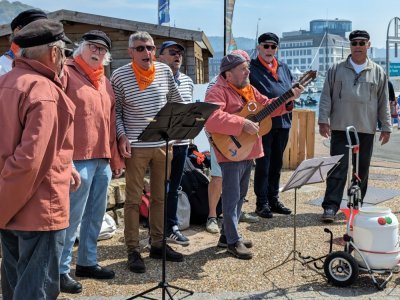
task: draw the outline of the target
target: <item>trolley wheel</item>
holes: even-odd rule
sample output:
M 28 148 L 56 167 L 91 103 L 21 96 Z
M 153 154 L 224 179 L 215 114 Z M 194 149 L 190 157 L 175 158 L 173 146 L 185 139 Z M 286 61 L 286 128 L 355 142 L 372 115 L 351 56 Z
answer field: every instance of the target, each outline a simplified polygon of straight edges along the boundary
M 330 253 L 326 258 L 324 264 L 324 271 L 329 283 L 330 281 L 334 286 L 345 287 L 351 285 L 357 278 L 359 274 L 359 268 L 357 263 L 353 256 L 346 252 L 341 251 Z

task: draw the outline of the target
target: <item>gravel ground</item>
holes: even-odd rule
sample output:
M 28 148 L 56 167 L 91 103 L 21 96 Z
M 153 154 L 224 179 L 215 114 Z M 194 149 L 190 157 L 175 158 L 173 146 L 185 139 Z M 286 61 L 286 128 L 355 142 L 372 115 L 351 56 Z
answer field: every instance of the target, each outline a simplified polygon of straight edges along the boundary
M 266 270 L 277 265 L 284 260 L 293 248 L 293 216 L 276 215 L 273 219 L 263 219 L 255 224 L 240 223 L 239 228 L 243 237 L 251 239 L 254 243 L 252 260 L 246 261 L 236 259 L 217 247 L 218 236 L 207 233 L 203 227 L 195 226 L 184 232 L 190 239 L 191 243 L 189 247 L 174 246 L 175 249 L 185 254 L 185 261 L 181 263 L 167 263 L 167 281 L 171 284 L 195 291 L 197 295 L 205 293 L 204 300 L 210 295 L 228 292 L 235 293 L 222 299 L 236 299 L 257 291 L 265 291 L 255 299 L 269 298 L 267 291 L 271 291 L 270 296 L 276 297 L 290 291 L 302 291 L 302 297 L 308 298 L 308 293 L 332 289 L 326 282 L 326 277 L 292 261 L 267 273 Z M 99 260 L 101 265 L 109 267 L 116 271 L 116 279 L 103 281 L 87 279 L 80 280 L 84 288 L 79 297 L 96 295 L 100 296 L 133 295 L 157 285 L 161 278 L 161 261 L 150 259 L 146 250 L 144 250 L 144 258 L 147 268 L 146 274 L 133 274 L 127 268 L 122 228 L 118 230 L 112 239 L 99 242 Z M 324 196 L 325 183 L 321 183 L 304 187 L 297 192 L 297 250 L 306 255 L 317 256 L 326 255 L 329 250 L 329 235 L 324 232 L 325 225 L 320 220 L 321 208 L 306 203 L 310 200 Z M 390 181 L 380 178 L 382 174 L 398 178 L 400 164 L 374 161 L 370 171 L 377 180 L 370 180 L 370 186 L 394 189 L 400 189 L 400 180 Z M 356 282 L 348 290 L 366 291 L 366 298 L 377 296 L 369 275 L 361 274 Z M 338 214 L 338 221 L 329 226 L 335 237 L 334 251 L 343 250 L 341 238 L 345 231 L 345 222 L 343 214 Z M 251 184 L 244 208 L 246 212 L 253 212 L 255 208 L 255 198 Z M 289 208 L 294 208 L 294 190 L 280 194 L 282 200 Z M 400 196 L 383 203 L 398 215 L 400 208 Z M 324 147 L 320 137 L 316 139 L 316 156 L 328 156 L 328 149 Z M 389 283 L 386 291 L 395 290 L 400 282 L 400 276 L 396 273 Z M 282 175 L 282 183 L 286 182 L 293 171 L 285 170 Z M 142 243 L 144 247 L 147 242 L 147 231 L 142 230 Z M 333 296 L 341 297 L 341 293 L 334 292 Z M 74 294 L 68 296 L 74 299 Z M 325 297 L 322 291 L 321 297 Z

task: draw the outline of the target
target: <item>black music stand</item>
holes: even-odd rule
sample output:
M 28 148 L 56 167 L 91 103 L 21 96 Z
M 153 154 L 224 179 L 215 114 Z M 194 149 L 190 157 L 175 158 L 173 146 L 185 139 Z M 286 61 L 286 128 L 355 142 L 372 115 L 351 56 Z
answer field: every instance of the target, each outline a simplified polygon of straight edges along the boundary
M 138 139 L 144 142 L 150 142 L 165 141 L 166 162 L 165 167 L 164 205 L 163 241 L 162 246 L 163 255 L 162 260 L 162 278 L 158 285 L 127 299 L 135 299 L 141 297 L 147 299 L 157 299 L 145 295 L 157 289 L 162 289 L 162 299 L 165 300 L 165 294 L 168 294 L 170 300 L 180 291 L 188 293 L 184 298 L 194 294 L 194 292 L 177 286 L 170 285 L 166 280 L 166 240 L 167 198 L 169 182 L 168 175 L 168 145 L 171 140 L 193 139 L 199 134 L 208 118 L 219 106 L 214 104 L 201 102 L 186 104 L 172 102 L 165 105 L 150 122 L 146 129 L 141 134 Z M 174 289 L 177 291 L 172 294 L 169 289 Z
M 329 171 L 335 166 L 336 166 L 343 155 L 336 155 L 336 156 L 317 158 L 305 160 L 300 164 L 289 179 L 285 186 L 280 190 L 282 192 L 295 188 L 293 224 L 293 231 L 294 236 L 293 241 L 293 249 L 282 263 L 270 268 L 263 273 L 265 274 L 293 260 L 293 274 L 295 267 L 295 262 L 297 261 L 304 264 L 304 258 L 296 248 L 296 235 L 297 225 L 296 220 L 297 210 L 297 190 L 303 186 L 316 183 L 324 182 Z

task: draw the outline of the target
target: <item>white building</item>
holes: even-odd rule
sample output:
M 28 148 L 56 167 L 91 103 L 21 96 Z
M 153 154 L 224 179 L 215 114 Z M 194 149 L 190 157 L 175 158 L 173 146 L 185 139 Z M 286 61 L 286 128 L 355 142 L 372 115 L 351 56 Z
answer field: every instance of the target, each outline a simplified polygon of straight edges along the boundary
M 310 69 L 317 70 L 321 75 L 325 75 L 325 73 L 333 63 L 346 58 L 350 53 L 350 48 L 349 41 L 346 37 L 346 34 L 351 31 L 351 21 L 334 19 L 336 20 L 314 20 L 310 22 L 310 31 L 303 30 L 288 32 L 284 32 L 280 42 L 278 56 L 280 60 L 286 62 L 293 72 L 296 68 L 303 72 Z

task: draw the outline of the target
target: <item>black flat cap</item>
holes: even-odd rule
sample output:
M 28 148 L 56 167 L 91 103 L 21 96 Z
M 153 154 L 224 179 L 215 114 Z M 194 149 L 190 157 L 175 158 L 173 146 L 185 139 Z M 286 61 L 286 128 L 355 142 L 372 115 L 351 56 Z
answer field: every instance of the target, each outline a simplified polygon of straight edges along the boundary
M 15 17 L 10 24 L 12 31 L 18 27 L 22 28 L 28 24 L 36 20 L 43 19 L 47 19 L 47 17 L 46 13 L 41 10 L 37 9 L 30 9 L 22 12 Z
M 351 41 L 355 39 L 359 39 L 370 40 L 370 36 L 368 32 L 364 30 L 355 30 L 351 32 L 349 36 L 349 40 Z
M 82 36 L 82 40 L 89 41 L 95 43 L 100 44 L 104 46 L 109 50 L 111 49 L 111 39 L 102 31 L 96 30 L 92 30 L 86 33 Z
M 273 43 L 277 45 L 279 44 L 279 38 L 276 34 L 269 32 L 268 33 L 264 33 L 258 37 L 258 44 L 263 43 Z
M 64 32 L 63 25 L 59 22 L 54 20 L 44 19 L 40 19 L 30 23 L 21 29 L 14 37 L 13 41 L 22 48 L 27 48 L 47 44 L 61 40 L 67 43 L 72 44 L 71 40 L 67 37 Z

